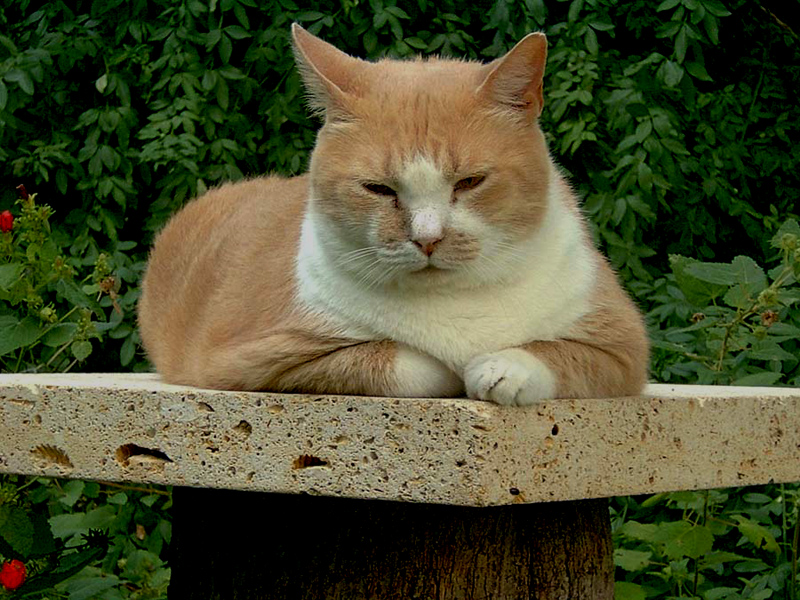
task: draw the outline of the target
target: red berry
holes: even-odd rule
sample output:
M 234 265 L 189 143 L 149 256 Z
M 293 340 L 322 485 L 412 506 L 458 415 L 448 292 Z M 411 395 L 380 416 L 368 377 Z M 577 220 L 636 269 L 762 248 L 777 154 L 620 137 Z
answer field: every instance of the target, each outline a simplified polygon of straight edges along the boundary
M 20 587 L 24 582 L 26 578 L 26 569 L 24 563 L 17 559 L 4 563 L 0 572 L 0 584 L 8 590 L 14 590 Z
M 0 215 L 0 230 L 4 233 L 11 231 L 13 227 L 14 218 L 12 214 L 9 210 L 4 210 Z

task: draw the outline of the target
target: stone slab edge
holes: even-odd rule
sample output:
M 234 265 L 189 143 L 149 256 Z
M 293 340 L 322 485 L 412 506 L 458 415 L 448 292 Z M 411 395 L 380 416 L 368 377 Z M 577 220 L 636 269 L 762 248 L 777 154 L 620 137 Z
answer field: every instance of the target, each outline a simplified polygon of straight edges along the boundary
M 642 396 L 608 399 L 548 401 L 530 408 L 509 408 L 463 399 L 407 399 L 224 392 L 164 384 L 151 374 L 84 374 L 80 375 L 0 375 L 0 472 L 123 482 L 137 482 L 476 506 L 564 500 L 782 482 L 800 481 L 800 389 L 651 385 Z

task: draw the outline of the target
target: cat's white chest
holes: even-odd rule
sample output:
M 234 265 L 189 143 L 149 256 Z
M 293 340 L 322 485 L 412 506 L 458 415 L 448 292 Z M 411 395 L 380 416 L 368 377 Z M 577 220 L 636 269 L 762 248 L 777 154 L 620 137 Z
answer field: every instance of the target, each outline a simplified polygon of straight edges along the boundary
M 464 289 L 432 289 L 427 292 L 367 287 L 360 285 L 336 267 L 336 260 L 319 240 L 320 232 L 312 216 L 307 216 L 303 229 L 297 264 L 298 300 L 303 307 L 323 317 L 338 333 L 358 339 L 375 340 L 389 339 L 405 343 L 437 358 L 453 368 L 460 369 L 474 356 L 536 341 L 564 337 L 574 322 L 587 312 L 596 269 L 594 252 L 582 242 L 579 223 L 566 212 L 560 212 L 558 218 L 545 229 L 544 239 L 530 243 L 528 260 L 521 262 L 517 273 L 503 283 Z

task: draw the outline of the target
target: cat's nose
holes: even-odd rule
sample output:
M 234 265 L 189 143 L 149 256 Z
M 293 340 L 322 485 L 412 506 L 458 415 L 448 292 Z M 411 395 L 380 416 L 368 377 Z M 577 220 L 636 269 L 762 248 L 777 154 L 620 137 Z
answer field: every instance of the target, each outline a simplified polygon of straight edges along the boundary
M 433 237 L 429 238 L 419 238 L 410 240 L 427 256 L 430 257 L 434 251 L 435 245 L 439 243 L 442 239 L 442 237 Z

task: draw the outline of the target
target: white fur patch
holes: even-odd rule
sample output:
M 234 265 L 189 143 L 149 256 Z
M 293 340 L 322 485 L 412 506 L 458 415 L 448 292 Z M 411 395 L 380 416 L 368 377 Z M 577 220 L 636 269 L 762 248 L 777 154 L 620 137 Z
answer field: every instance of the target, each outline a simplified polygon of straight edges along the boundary
M 400 273 L 390 285 L 378 284 L 352 269 L 347 254 L 353 251 L 353 243 L 311 206 L 304 219 L 297 265 L 298 299 L 303 307 L 323 316 L 339 331 L 356 339 L 373 340 L 388 339 L 403 343 L 437 359 L 459 374 L 475 356 L 520 346 L 534 340 L 553 340 L 567 335 L 573 324 L 591 309 L 591 298 L 596 272 L 596 254 L 585 240 L 580 219 L 559 196 L 559 186 L 552 185 L 546 214 L 538 231 L 527 240 L 509 243 L 502 233 L 465 208 L 456 205 L 450 214 L 453 228 L 473 234 L 481 243 L 480 256 L 464 266 L 434 278 L 412 274 L 403 276 L 391 263 L 369 262 L 373 258 L 364 258 L 364 272 L 375 277 Z M 417 165 L 417 179 L 421 182 L 436 180 L 431 172 Z
M 405 164 L 399 175 L 398 200 L 411 211 L 423 209 L 433 209 L 437 212 L 449 205 L 452 193 L 452 185 L 447 180 L 437 165 L 429 157 L 418 155 Z
M 469 362 L 465 370 L 465 383 L 468 396 L 472 398 L 490 401 L 503 405 L 512 405 L 523 406 L 530 405 L 545 399 L 553 398 L 556 392 L 556 378 L 550 369 L 538 358 L 529 352 L 518 348 L 510 348 L 499 352 L 477 356 Z
M 461 396 L 464 391 L 464 384 L 460 377 L 442 363 L 431 356 L 419 352 L 405 345 L 400 345 L 394 363 L 394 370 L 397 388 L 391 392 L 398 397 L 423 397 L 432 398 Z

